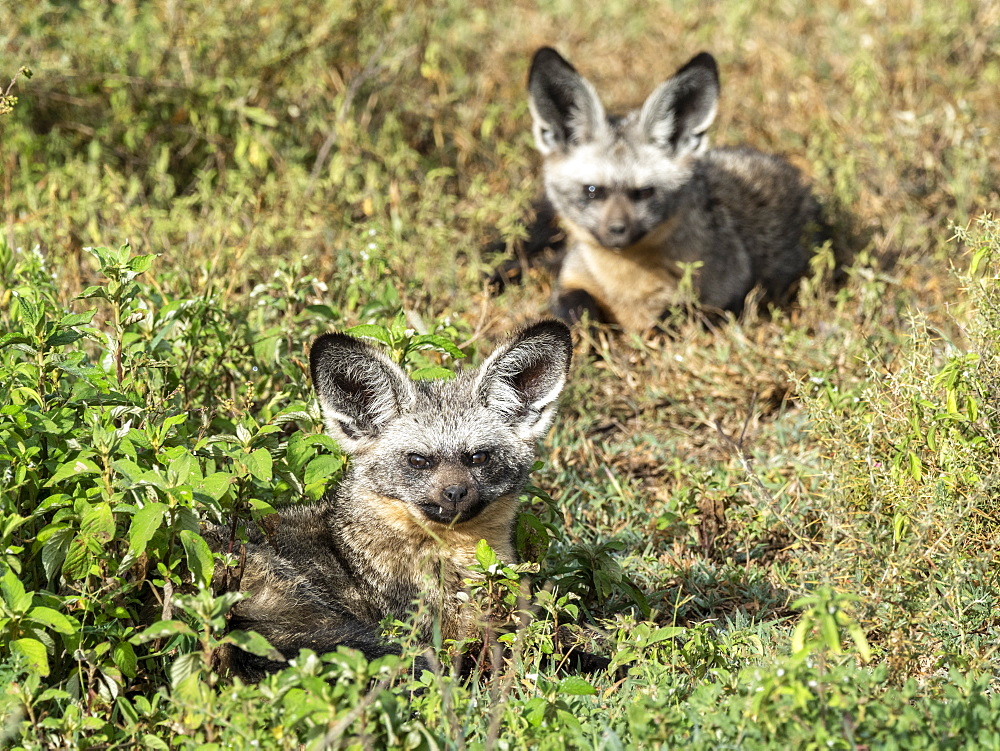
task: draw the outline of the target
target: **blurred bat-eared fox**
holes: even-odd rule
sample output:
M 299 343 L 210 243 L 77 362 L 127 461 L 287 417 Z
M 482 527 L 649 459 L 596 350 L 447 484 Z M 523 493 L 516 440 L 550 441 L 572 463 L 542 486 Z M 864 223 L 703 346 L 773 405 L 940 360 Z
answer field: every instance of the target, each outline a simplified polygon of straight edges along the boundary
M 233 609 L 229 628 L 258 631 L 287 659 L 305 647 L 322 654 L 344 644 L 361 650 L 369 659 L 400 650 L 381 636 L 380 624 L 386 617 L 413 617 L 420 641 L 430 645 L 436 624 L 443 639 L 460 639 L 472 634 L 476 619 L 463 604 L 463 587 L 479 541 L 484 538 L 504 561 L 515 562 L 511 535 L 519 498 L 535 458 L 535 444 L 549 430 L 573 355 L 569 330 L 559 321 L 543 321 L 519 332 L 474 370 L 460 372 L 449 381 L 414 381 L 379 349 L 351 336 L 333 333 L 318 337 L 310 351 L 310 367 L 326 429 L 351 458 L 345 479 L 319 503 L 282 509 L 272 532 L 251 531 L 238 587 L 246 595 Z M 221 668 L 253 682 L 284 664 L 226 646 L 216 655 Z M 216 526 L 205 535 L 216 550 L 222 549 L 222 529 Z
M 553 310 L 562 320 L 575 321 L 586 311 L 594 319 L 617 323 L 627 330 L 642 331 L 654 325 L 678 302 L 678 285 L 687 264 L 694 264 L 693 287 L 703 308 L 739 314 L 751 289 L 760 284 L 767 300 L 782 303 L 790 296 L 794 283 L 807 271 L 815 232 L 821 227 L 819 207 L 795 167 L 778 157 L 746 148 L 707 148 L 706 132 L 716 116 L 720 85 L 716 61 L 707 53 L 698 54 L 652 92 L 641 108 L 619 117 L 606 115 L 594 87 L 552 48 L 541 48 L 534 56 L 528 80 L 529 102 L 536 146 L 544 158 L 544 190 L 567 235 L 567 248 L 554 297 Z

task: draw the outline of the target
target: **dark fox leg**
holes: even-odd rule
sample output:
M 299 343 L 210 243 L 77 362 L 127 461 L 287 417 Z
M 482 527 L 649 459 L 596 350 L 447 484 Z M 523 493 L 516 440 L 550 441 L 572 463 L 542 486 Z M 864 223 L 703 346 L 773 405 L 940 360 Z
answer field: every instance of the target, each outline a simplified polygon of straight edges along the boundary
M 517 243 L 514 248 L 514 257 L 505 259 L 498 264 L 489 278 L 490 289 L 495 294 L 502 292 L 508 285 L 518 283 L 522 280 L 525 270 L 533 265 L 542 254 L 551 249 L 561 258 L 561 254 L 565 247 L 565 234 L 559 226 L 554 209 L 548 200 L 543 197 L 532 203 L 533 220 L 527 225 L 528 237 L 524 240 Z M 494 241 L 483 247 L 483 256 L 492 257 L 506 252 L 506 244 L 502 241 Z M 552 271 L 558 274 L 558 261 Z
M 568 324 L 578 324 L 586 313 L 592 323 L 600 323 L 608 320 L 592 295 L 584 290 L 580 289 L 570 289 L 566 290 L 558 290 L 552 301 L 552 313 L 558 318 Z

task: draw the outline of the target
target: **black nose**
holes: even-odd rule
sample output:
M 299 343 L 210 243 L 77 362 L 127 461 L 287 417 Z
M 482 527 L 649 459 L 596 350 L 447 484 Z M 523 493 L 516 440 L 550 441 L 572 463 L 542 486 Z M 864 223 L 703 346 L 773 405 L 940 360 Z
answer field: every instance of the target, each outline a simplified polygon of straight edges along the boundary
M 628 229 L 628 225 L 623 221 L 616 222 L 612 222 L 608 224 L 608 232 L 613 235 L 617 236 L 624 235 Z
M 468 494 L 468 488 L 464 485 L 452 485 L 445 487 L 442 491 L 442 495 L 445 500 L 456 505 L 462 501 Z

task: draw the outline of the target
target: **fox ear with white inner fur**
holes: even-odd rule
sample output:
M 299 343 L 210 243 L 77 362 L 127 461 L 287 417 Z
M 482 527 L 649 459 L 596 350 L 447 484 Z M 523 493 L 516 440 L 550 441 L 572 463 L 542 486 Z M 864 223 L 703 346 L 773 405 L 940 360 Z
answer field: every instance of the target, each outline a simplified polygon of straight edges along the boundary
M 486 406 L 504 416 L 514 428 L 517 434 L 525 440 L 537 440 L 547 432 L 555 416 L 558 395 L 565 385 L 572 357 L 572 340 L 569 329 L 562 322 L 547 320 L 530 326 L 496 349 L 480 367 L 476 382 L 476 393 Z
M 650 142 L 667 151 L 674 157 L 690 153 L 700 153 L 706 149 L 707 141 L 703 136 L 715 118 L 720 88 L 718 69 L 715 59 L 708 53 L 703 52 L 695 56 L 672 77 L 662 84 L 651 94 L 642 107 L 639 121 L 643 132 Z
M 533 58 L 528 80 L 529 106 L 533 119 L 533 132 L 538 150 L 545 156 L 559 150 L 564 150 L 571 144 L 583 143 L 593 139 L 598 131 L 606 122 L 605 112 L 596 91 L 589 82 L 578 74 L 574 67 L 552 48 L 545 47 L 538 50 Z
M 310 351 L 310 365 L 313 383 L 318 396 L 327 432 L 340 443 L 342 450 L 352 453 L 365 438 L 376 436 L 390 419 L 399 415 L 416 398 L 412 383 L 402 369 L 376 348 L 358 339 L 344 334 L 331 333 L 319 337 L 313 344 Z

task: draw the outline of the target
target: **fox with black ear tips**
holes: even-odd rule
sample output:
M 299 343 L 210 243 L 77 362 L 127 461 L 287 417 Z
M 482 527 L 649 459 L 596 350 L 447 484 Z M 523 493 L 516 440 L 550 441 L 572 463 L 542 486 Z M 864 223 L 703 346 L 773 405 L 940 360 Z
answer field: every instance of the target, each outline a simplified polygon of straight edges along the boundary
M 318 337 L 310 352 L 311 372 L 327 431 L 351 458 L 344 481 L 319 503 L 280 510 L 273 533 L 251 532 L 239 587 L 245 596 L 234 608 L 229 628 L 258 631 L 287 659 L 304 647 L 323 653 L 344 645 L 360 649 L 370 658 L 400 650 L 382 637 L 378 624 L 387 617 L 407 618 L 419 601 L 418 634 L 429 644 L 437 622 L 443 639 L 460 639 L 470 634 L 475 620 L 461 594 L 479 541 L 485 539 L 504 561 L 515 562 L 512 531 L 520 495 L 535 458 L 535 445 L 551 426 L 570 365 L 573 346 L 568 328 L 558 321 L 545 321 L 528 327 L 497 348 L 477 369 L 461 372 L 448 381 L 414 381 L 379 349 L 355 337 L 334 333 Z M 224 670 L 254 682 L 283 664 L 226 645 L 216 656 Z M 228 535 L 213 527 L 205 536 L 219 550 Z
M 641 108 L 619 117 L 607 115 L 594 87 L 552 48 L 541 48 L 534 56 L 528 80 L 529 102 L 536 146 L 543 156 L 545 193 L 567 235 L 567 248 L 553 301 L 554 314 L 571 323 L 587 312 L 593 319 L 616 323 L 628 330 L 641 331 L 654 326 L 668 309 L 679 303 L 677 288 L 686 264 L 695 264 L 694 281 L 699 303 L 708 310 L 739 314 L 751 289 L 760 284 L 767 300 L 784 303 L 798 279 L 807 271 L 813 244 L 822 225 L 818 204 L 794 167 L 781 158 L 744 147 L 708 149 L 707 131 L 716 116 L 720 87 L 717 63 L 709 53 L 698 54 L 652 92 Z

